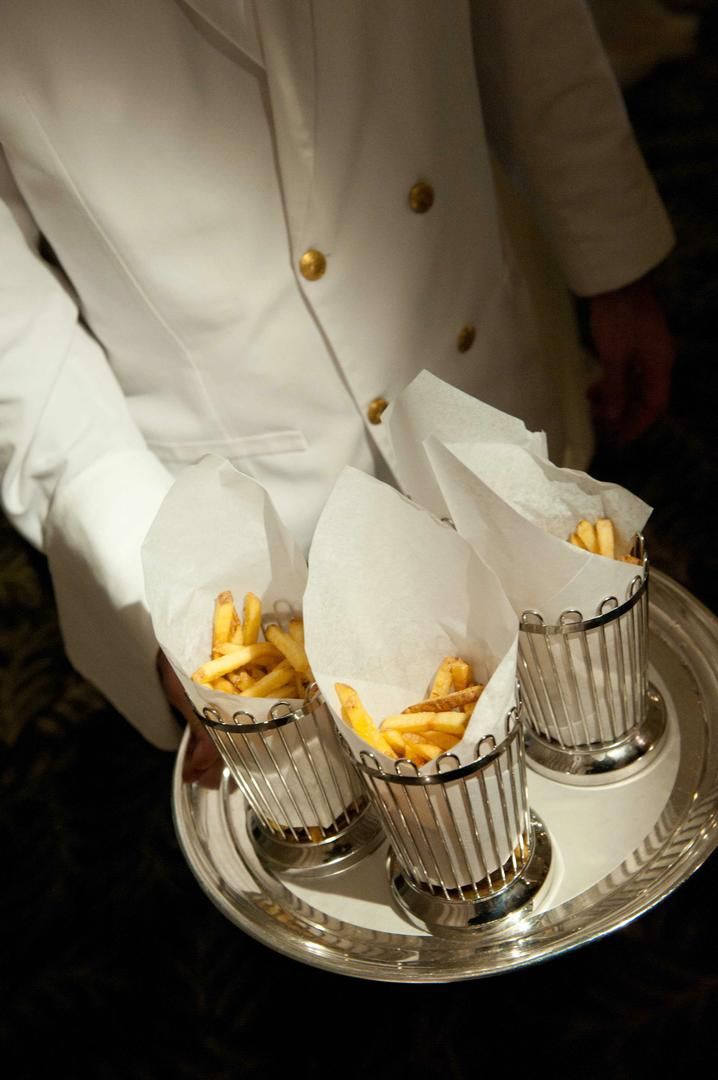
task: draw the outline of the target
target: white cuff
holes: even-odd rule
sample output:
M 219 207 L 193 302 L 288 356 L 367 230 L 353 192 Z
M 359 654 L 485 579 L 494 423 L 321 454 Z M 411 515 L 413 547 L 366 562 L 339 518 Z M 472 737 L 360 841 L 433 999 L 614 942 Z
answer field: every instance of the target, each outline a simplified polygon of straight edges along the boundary
M 75 668 L 102 691 L 112 704 L 155 746 L 168 750 L 177 746 L 179 733 L 162 691 L 155 668 L 157 645 L 145 601 L 140 549 L 146 533 L 173 479 L 150 451 L 136 450 L 106 454 L 58 489 L 45 526 L 45 543 L 67 655 Z

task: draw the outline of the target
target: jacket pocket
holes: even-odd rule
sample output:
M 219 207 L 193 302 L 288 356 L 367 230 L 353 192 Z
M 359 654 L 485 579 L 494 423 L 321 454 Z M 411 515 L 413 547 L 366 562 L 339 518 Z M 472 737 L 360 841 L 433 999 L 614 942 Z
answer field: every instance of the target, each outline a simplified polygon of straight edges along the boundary
M 207 453 L 214 453 L 232 460 L 284 453 L 300 452 L 307 450 L 307 442 L 303 433 L 295 428 L 248 436 L 217 440 L 178 442 L 165 442 L 148 439 L 147 444 L 160 460 L 166 463 L 194 463 Z

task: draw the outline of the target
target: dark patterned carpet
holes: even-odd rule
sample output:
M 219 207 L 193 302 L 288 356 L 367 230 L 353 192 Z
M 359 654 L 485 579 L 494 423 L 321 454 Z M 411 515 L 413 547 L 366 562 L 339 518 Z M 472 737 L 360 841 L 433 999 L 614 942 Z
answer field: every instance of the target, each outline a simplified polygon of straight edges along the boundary
M 172 758 L 149 746 L 71 671 L 63 656 L 44 562 L 3 524 L 0 528 L 0 826 L 2 841 L 0 1067 L 8 1077 L 189 1078 L 259 1077 L 267 1073 L 465 1077 L 528 1071 L 548 1062 L 552 1075 L 613 1078 L 660 1077 L 701 1067 L 713 1072 L 718 974 L 714 912 L 718 902 L 718 859 L 714 858 L 657 909 L 607 939 L 538 967 L 478 982 L 445 986 L 407 987 L 358 982 L 288 961 L 234 929 L 206 900 L 185 864 L 173 835 L 169 801 Z M 626 484 L 656 506 L 648 537 L 653 560 L 718 612 L 715 496 L 718 473 L 714 417 L 717 385 L 715 320 L 718 279 L 718 10 L 705 1 L 700 53 L 660 69 L 628 93 L 629 106 L 644 149 L 676 224 L 680 244 L 657 278 L 680 349 L 671 414 L 637 444 L 619 454 L 600 454 L 594 472 Z

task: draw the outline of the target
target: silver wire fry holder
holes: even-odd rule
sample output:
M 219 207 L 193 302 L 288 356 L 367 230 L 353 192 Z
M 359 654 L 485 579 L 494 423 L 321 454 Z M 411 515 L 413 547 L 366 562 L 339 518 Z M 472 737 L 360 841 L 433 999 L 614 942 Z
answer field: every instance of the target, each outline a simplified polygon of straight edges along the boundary
M 226 721 L 212 705 L 204 708 L 201 719 L 250 808 L 248 829 L 257 854 L 269 869 L 296 876 L 326 876 L 347 868 L 378 846 L 384 837 L 379 823 L 368 802 L 356 770 L 341 751 L 335 727 L 317 687 L 313 684 L 300 708 L 285 700 L 272 705 L 264 721 L 248 711 L 237 711 Z
M 550 869 L 551 849 L 546 829 L 529 808 L 522 722 L 517 708 L 512 709 L 506 720 L 506 737 L 497 745 L 492 735 L 477 744 L 477 759 L 463 766 L 456 755 L 448 751 L 433 761 L 434 773 L 419 773 L 415 763 L 405 758 L 394 763 L 394 772 L 386 771 L 372 751 L 362 751 L 357 763 L 364 784 L 389 836 L 388 874 L 394 899 L 412 922 L 440 937 L 463 938 L 477 929 L 527 907 L 544 882 Z
M 638 535 L 633 551 L 642 563 L 642 571 L 631 580 L 623 603 L 614 595 L 601 600 L 594 617 L 585 619 L 579 610 L 563 611 L 556 625 L 548 625 L 538 611 L 526 611 L 521 615 L 519 641 L 519 677 L 527 718 L 527 754 L 532 767 L 550 778 L 574 785 L 593 785 L 622 780 L 648 764 L 665 733 L 665 707 L 659 694 L 648 682 L 647 666 L 649 569 L 643 537 Z

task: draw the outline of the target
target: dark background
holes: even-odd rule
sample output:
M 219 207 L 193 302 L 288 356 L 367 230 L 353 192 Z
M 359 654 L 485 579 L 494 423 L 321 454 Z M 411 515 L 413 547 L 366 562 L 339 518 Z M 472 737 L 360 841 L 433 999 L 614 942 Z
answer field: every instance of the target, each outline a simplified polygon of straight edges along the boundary
M 0 1001 L 0 1065 L 9 1077 L 43 1077 L 57 1070 L 71 1077 L 259 1077 L 267 1070 L 332 1072 L 349 1078 L 372 1074 L 462 1077 L 497 1070 L 524 1073 L 548 1062 L 554 1075 L 632 1078 L 702 1067 L 714 1072 L 713 1034 L 718 1000 L 714 913 L 718 897 L 718 861 L 715 857 L 658 908 L 609 938 L 537 967 L 471 983 L 410 987 L 360 982 L 291 962 L 245 936 L 215 910 L 196 884 L 176 845 L 169 808 L 172 756 L 153 749 L 69 668 L 62 651 L 45 563 L 2 522 L 0 528 L 0 833 L 2 837 L 0 968 L 6 991 Z M 593 473 L 625 484 L 656 507 L 647 533 L 652 560 L 718 612 L 715 496 L 718 465 L 714 432 L 717 382 L 715 317 L 718 288 L 718 5 L 707 1 L 680 5 L 703 13 L 696 53 L 661 66 L 626 91 L 634 126 L 679 234 L 677 247 L 655 278 L 679 346 L 672 407 L 667 417 L 629 450 L 598 454 Z

